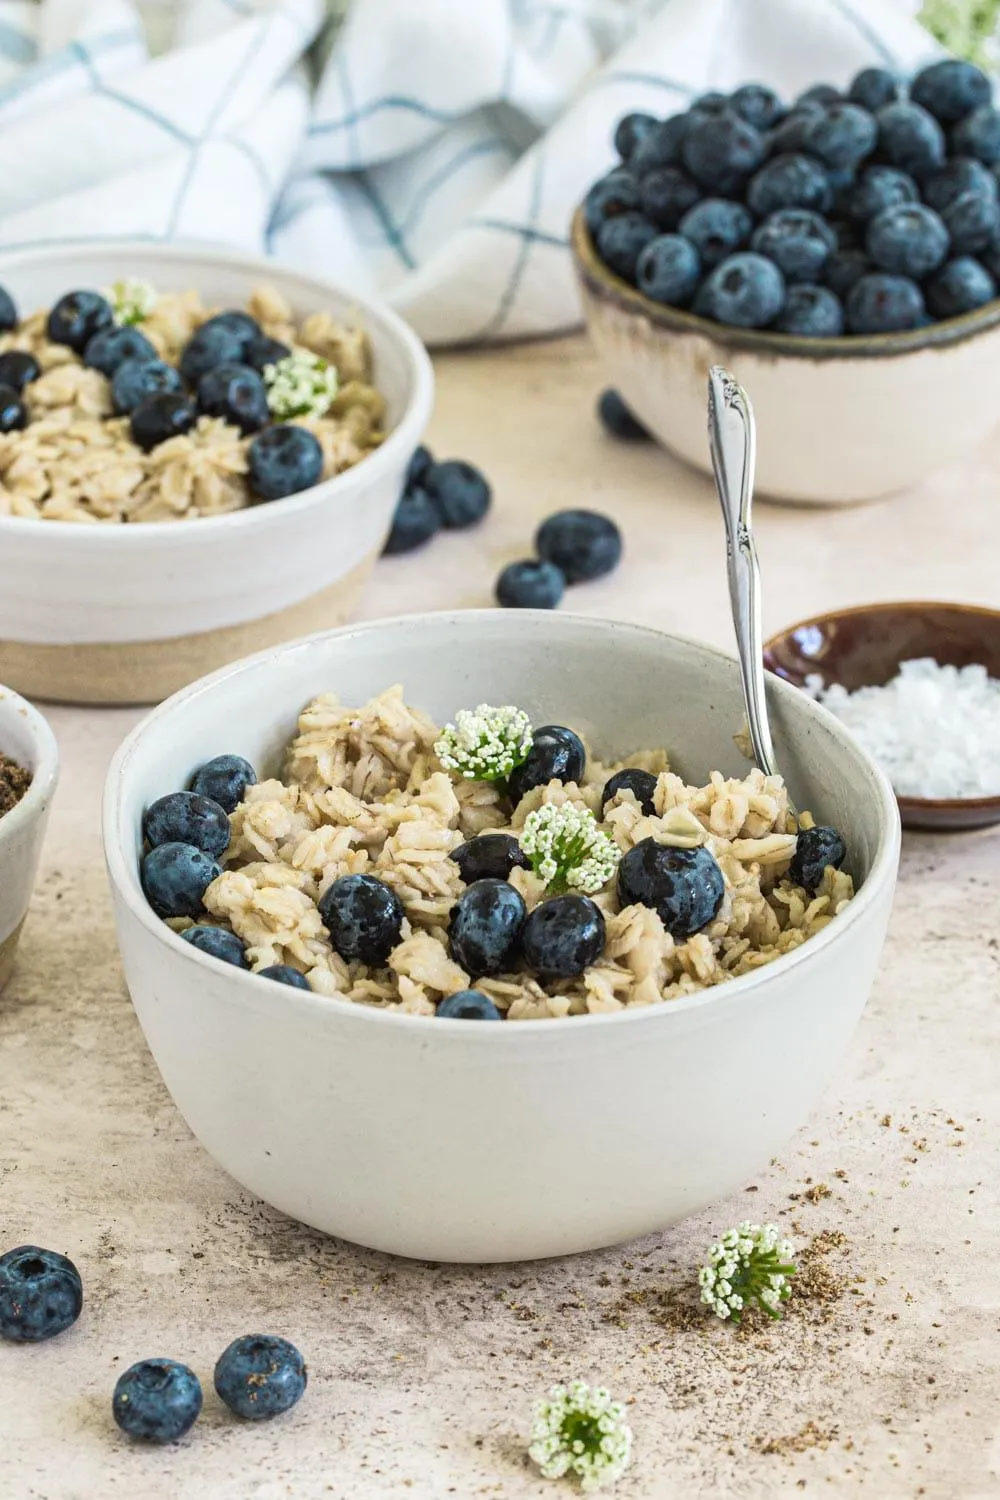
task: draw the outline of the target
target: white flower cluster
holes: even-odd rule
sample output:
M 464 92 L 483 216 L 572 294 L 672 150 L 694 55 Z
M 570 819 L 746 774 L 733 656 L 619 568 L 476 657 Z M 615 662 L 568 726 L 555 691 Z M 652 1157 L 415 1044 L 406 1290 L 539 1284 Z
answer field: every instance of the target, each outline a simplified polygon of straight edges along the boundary
M 599 829 L 593 814 L 589 810 L 568 804 L 560 806 L 545 804 L 526 816 L 520 839 L 521 847 L 530 860 L 535 873 L 550 887 L 575 890 L 590 894 L 600 891 L 614 875 L 620 859 L 620 852 L 611 838 Z
M 115 282 L 103 292 L 112 308 L 116 324 L 123 326 L 133 325 L 142 322 L 154 309 L 158 300 L 158 294 L 151 284 L 140 279 L 123 279 Z
M 265 365 L 262 374 L 266 389 L 269 409 L 278 420 L 307 416 L 318 418 L 326 413 L 336 396 L 338 388 L 337 370 L 327 361 L 308 350 L 295 349 L 292 353 L 272 364 Z
M 454 724 L 448 724 L 433 747 L 443 767 L 470 780 L 498 781 L 506 778 L 527 756 L 534 741 L 530 721 L 526 712 L 511 705 L 496 707 L 482 703 L 473 710 L 458 710 Z
M 613 1400 L 605 1388 L 593 1388 L 579 1379 L 566 1386 L 558 1385 L 551 1388 L 548 1397 L 536 1404 L 529 1454 L 545 1478 L 559 1478 L 571 1472 L 579 1476 L 583 1492 L 591 1492 L 613 1483 L 622 1476 L 629 1462 L 633 1434 L 625 1420 L 624 1405 Z
M 710 1306 L 719 1318 L 739 1322 L 743 1310 L 755 1302 L 772 1317 L 779 1317 L 779 1305 L 790 1297 L 789 1277 L 795 1273 L 792 1244 L 786 1239 L 782 1239 L 777 1228 L 769 1223 L 761 1226 L 745 1221 L 726 1233 L 708 1251 L 708 1263 L 699 1270 L 702 1302 Z

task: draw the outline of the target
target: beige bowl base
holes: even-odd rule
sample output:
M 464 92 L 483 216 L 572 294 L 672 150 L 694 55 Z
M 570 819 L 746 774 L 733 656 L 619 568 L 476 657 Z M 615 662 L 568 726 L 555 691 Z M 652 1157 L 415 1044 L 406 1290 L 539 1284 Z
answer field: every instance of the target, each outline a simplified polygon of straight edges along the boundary
M 23 920 L 17 926 L 0 944 L 0 991 L 3 990 L 11 976 L 14 966 L 16 952 L 23 925 Z
M 233 627 L 158 641 L 124 643 L 42 644 L 0 640 L 0 680 L 27 698 L 71 704 L 123 705 L 156 703 L 197 679 L 236 660 L 285 641 L 344 624 L 352 614 L 377 558 L 374 552 L 332 586 L 284 610 Z

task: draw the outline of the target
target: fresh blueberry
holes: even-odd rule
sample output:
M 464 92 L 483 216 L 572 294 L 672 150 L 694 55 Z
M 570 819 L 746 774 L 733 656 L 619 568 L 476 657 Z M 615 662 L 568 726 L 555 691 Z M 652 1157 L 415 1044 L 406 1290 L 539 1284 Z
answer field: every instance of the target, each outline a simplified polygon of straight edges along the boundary
M 244 944 L 236 934 L 226 929 L 204 925 L 197 925 L 185 930 L 181 935 L 182 939 L 205 954 L 240 968 L 249 969 Z
M 862 248 L 863 227 L 852 220 L 840 218 L 829 218 L 827 221 L 836 241 L 836 249 L 841 250 L 852 250 Z
M 209 416 L 222 419 L 245 434 L 258 431 L 271 420 L 266 391 L 261 375 L 248 365 L 235 363 L 220 365 L 209 371 L 198 381 L 197 398 L 199 410 Z
M 754 252 L 742 252 L 730 257 L 719 265 L 703 283 L 695 304 L 695 311 L 701 315 L 727 325 L 751 328 L 764 328 L 776 318 L 784 305 L 786 290 L 782 273 L 773 262 Z
M 621 559 L 623 544 L 620 530 L 612 519 L 599 513 L 583 509 L 571 509 L 554 514 L 543 522 L 536 533 L 535 546 L 538 556 L 559 568 L 568 584 L 590 581 L 613 571 Z
M 794 108 L 812 105 L 816 105 L 826 108 L 840 102 L 843 96 L 839 90 L 831 85 L 821 83 L 808 87 L 794 102 Z
M 760 131 L 736 114 L 724 113 L 696 121 L 685 137 L 681 152 L 683 164 L 690 175 L 701 187 L 721 196 L 727 196 L 739 188 L 764 160 L 766 148 L 764 138 Z
M 869 67 L 859 72 L 852 81 L 848 93 L 848 99 L 870 112 L 875 113 L 898 98 L 900 90 L 899 80 L 888 70 L 878 67 Z
M 965 256 L 950 260 L 929 280 L 925 288 L 927 307 L 936 319 L 946 319 L 956 317 L 982 306 L 996 298 L 998 294 L 996 282 L 984 266 L 973 257 Z
M 178 392 L 165 391 L 147 398 L 132 410 L 129 423 L 132 440 L 143 450 L 148 451 L 171 438 L 188 432 L 195 424 L 197 415 L 194 405 L 186 396 Z
M 9 385 L 0 384 L 0 434 L 22 429 L 26 426 L 28 418 L 27 409 L 20 391 Z
M 919 201 L 920 195 L 916 184 L 910 176 L 896 168 L 880 165 L 872 165 L 864 170 L 848 196 L 847 209 L 852 219 L 861 223 L 866 223 L 886 209 Z
M 281 360 L 287 358 L 291 353 L 289 346 L 262 333 L 253 338 L 246 344 L 242 358 L 244 363 L 260 373 L 266 366 L 276 364 Z
M 428 447 L 422 444 L 416 448 L 412 454 L 404 476 L 404 489 L 414 485 L 421 485 L 434 462 L 433 455 Z
M 151 846 L 172 843 L 191 844 L 214 857 L 224 852 L 230 840 L 229 818 L 224 808 L 212 799 L 190 791 L 179 791 L 162 796 L 150 805 L 143 818 L 143 834 Z
M 486 878 L 468 886 L 452 909 L 449 930 L 450 953 L 453 959 L 473 977 L 500 973 L 511 968 L 520 952 L 520 939 L 527 912 L 525 902 L 516 889 L 504 880 Z
M 639 143 L 657 129 L 660 123 L 656 117 L 647 113 L 635 112 L 626 115 L 619 121 L 614 132 L 613 140 L 614 148 L 626 164 Z
M 255 1334 L 238 1337 L 224 1350 L 215 1367 L 214 1384 L 218 1397 L 238 1416 L 251 1420 L 270 1418 L 290 1410 L 302 1397 L 307 1385 L 307 1368 L 299 1350 L 289 1340 L 273 1335 Z
M 114 315 L 111 307 L 104 297 L 93 291 L 81 290 L 68 293 L 58 300 L 49 313 L 46 325 L 47 336 L 51 342 L 68 346 L 82 356 L 91 338 L 114 325 Z
M 816 826 L 798 833 L 795 852 L 792 857 L 789 874 L 795 884 L 814 894 L 821 884 L 827 867 L 840 868 L 846 856 L 846 844 L 837 830 L 829 826 Z
M 650 433 L 631 412 L 618 392 L 609 388 L 602 392 L 597 402 L 597 411 L 599 419 L 607 431 L 614 437 L 628 441 L 638 441 L 649 440 Z
M 530 862 L 513 835 L 502 833 L 486 833 L 477 836 L 455 849 L 450 856 L 458 865 L 463 881 L 469 886 L 482 879 L 508 880 L 513 868 L 530 868 Z
M 40 1342 L 61 1333 L 73 1325 L 80 1315 L 83 1301 L 82 1280 L 73 1262 L 61 1254 L 26 1244 L 0 1255 L 0 1337 L 13 1342 Z
M 675 306 L 686 306 L 692 298 L 700 280 L 701 268 L 697 252 L 690 240 L 677 234 L 664 234 L 651 241 L 639 257 L 636 278 L 639 289 L 648 297 L 663 304 Z
M 857 336 L 911 330 L 921 326 L 927 314 L 921 288 L 909 278 L 881 273 L 870 273 L 859 278 L 847 294 L 845 305 L 845 315 L 848 332 Z
M 588 192 L 584 201 L 584 215 L 590 235 L 595 238 L 600 225 L 606 220 L 626 211 L 639 209 L 640 205 L 638 185 L 632 175 L 619 167 L 594 184 Z
M 423 484 L 437 509 L 442 523 L 447 529 L 459 529 L 471 526 L 482 520 L 491 505 L 491 488 L 481 471 L 470 463 L 460 460 L 448 460 L 432 464 L 424 477 Z
M 639 182 L 640 205 L 644 216 L 664 231 L 675 231 L 685 213 L 700 199 L 701 191 L 679 167 L 662 167 L 646 173 Z
M 304 974 L 290 965 L 284 964 L 273 964 L 256 971 L 259 977 L 263 977 L 282 984 L 308 991 L 311 987 Z
M 441 527 L 440 512 L 425 489 L 414 484 L 404 490 L 397 504 L 391 528 L 383 549 L 384 555 L 396 555 L 409 552 L 426 543 Z
M 257 498 L 267 501 L 278 499 L 311 488 L 321 480 L 323 468 L 323 454 L 318 439 L 306 428 L 293 424 L 276 424 L 257 435 L 250 444 L 248 458 L 250 487 Z
M 440 1018 L 468 1020 L 501 1020 L 500 1013 L 493 1001 L 479 991 L 472 989 L 457 992 L 444 998 L 437 1007 L 436 1016 Z
M 680 222 L 679 233 L 695 246 L 701 266 L 708 272 L 723 260 L 748 244 L 753 228 L 753 217 L 744 205 L 730 200 L 707 197 L 689 211 Z
M 112 1407 L 115 1423 L 130 1437 L 156 1443 L 176 1441 L 191 1429 L 201 1412 L 203 1398 L 201 1386 L 195 1373 L 184 1364 L 166 1358 L 152 1358 L 135 1363 L 119 1377 L 114 1390 Z
M 38 362 L 30 353 L 18 350 L 9 350 L 0 355 L 0 384 L 10 387 L 19 392 L 23 392 L 25 386 L 37 379 L 41 372 Z
M 995 199 L 998 195 L 998 184 L 992 172 L 980 162 L 970 158 L 957 158 L 947 162 L 941 169 L 923 181 L 923 198 L 928 205 L 942 215 L 958 198 L 970 193 Z
M 874 118 L 868 111 L 853 103 L 838 101 L 810 119 L 804 133 L 805 150 L 818 158 L 829 167 L 834 169 L 853 168 L 874 149 L 878 136 L 878 127 Z
M 4 287 L 0 286 L 0 332 L 6 332 L 16 328 L 18 318 L 16 305 L 11 295 Z
M 941 217 L 933 210 L 922 204 L 904 204 L 884 210 L 872 220 L 868 229 L 866 247 L 870 258 L 879 268 L 895 275 L 922 278 L 943 264 L 949 253 L 949 232 Z
M 85 365 L 98 370 L 110 379 L 125 360 L 153 361 L 158 358 L 157 351 L 147 337 L 137 328 L 130 326 L 108 328 L 98 333 L 88 342 L 83 356 Z
M 404 912 L 400 899 L 392 888 L 372 875 L 356 874 L 341 877 L 330 885 L 318 903 L 319 914 L 336 952 L 350 962 L 356 961 L 371 965 L 382 965 L 399 941 Z
M 826 221 L 813 211 L 802 209 L 786 209 L 775 212 L 755 231 L 751 243 L 753 250 L 776 264 L 788 282 L 809 282 L 818 280 L 836 244 L 835 236 Z
M 828 176 L 821 163 L 801 153 L 785 153 L 772 157 L 752 179 L 747 190 L 747 202 L 752 211 L 762 219 L 781 209 L 794 207 L 812 209 L 821 213 L 827 213 L 832 206 L 833 194 Z
M 624 280 L 634 284 L 636 279 L 636 268 L 640 253 L 659 234 L 660 230 L 640 213 L 627 212 L 606 221 L 598 230 L 596 242 L 597 251 L 603 263 Z
M 629 158 L 628 167 L 634 178 L 640 179 L 650 172 L 665 167 L 679 165 L 681 148 L 685 137 L 693 122 L 693 116 L 686 111 L 662 122 L 653 130 L 638 140 Z
M 599 907 L 587 895 L 567 894 L 540 903 L 528 917 L 523 929 L 522 948 L 526 966 L 544 979 L 570 978 L 582 973 L 599 959 L 604 950 L 606 936 L 605 919 Z
M 692 102 L 691 113 L 700 116 L 717 116 L 723 114 L 729 109 L 730 103 L 729 97 L 721 91 L 713 90 L 700 95 Z
M 161 917 L 199 917 L 204 912 L 203 899 L 206 889 L 221 873 L 220 867 L 214 859 L 196 846 L 178 842 L 157 845 L 142 858 L 141 881 L 144 892 L 153 910 Z
M 1000 200 L 995 193 L 991 195 L 968 192 L 959 196 L 944 210 L 942 217 L 951 241 L 951 250 L 954 255 L 961 256 L 980 252 L 995 244 L 1000 236 Z
M 839 337 L 844 331 L 844 311 L 840 298 L 827 287 L 803 283 L 789 287 L 785 307 L 772 326 L 775 331 L 802 337 L 823 338 Z
M 975 158 L 990 166 L 1000 161 L 1000 111 L 988 103 L 976 109 L 956 125 L 951 137 L 951 147 L 956 156 Z
M 899 168 L 919 179 L 941 167 L 945 159 L 945 136 L 937 120 L 917 103 L 900 101 L 884 107 L 876 117 L 879 129 L 879 150 L 886 162 Z
M 760 131 L 770 130 L 777 124 L 784 114 L 784 108 L 780 100 L 773 90 L 763 85 L 750 83 L 736 89 L 729 100 L 729 107 L 739 116 Z
M 525 761 L 513 771 L 508 781 L 508 793 L 515 807 L 524 795 L 534 787 L 547 785 L 551 781 L 580 783 L 586 765 L 586 753 L 582 740 L 571 730 L 559 725 L 547 725 L 535 730 L 532 747 Z
M 943 124 L 950 125 L 962 119 L 980 106 L 989 104 L 992 92 L 990 82 L 986 74 L 972 63 L 955 58 L 946 58 L 927 67 L 916 74 L 910 85 L 910 97 Z
M 795 107 L 770 133 L 767 139 L 769 158 L 784 154 L 799 154 L 805 151 L 805 135 L 811 121 L 822 113 L 822 106 L 816 103 Z
M 626 768 L 614 774 L 606 783 L 603 789 L 601 802 L 602 808 L 602 815 L 608 804 L 620 792 L 626 791 L 632 793 L 644 814 L 652 815 L 656 812 L 654 799 L 658 778 L 651 772 L 636 768 Z
M 177 369 L 160 360 L 129 359 L 123 362 L 114 373 L 111 380 L 114 409 L 120 415 L 128 415 L 152 397 L 163 394 L 175 394 L 183 391 L 183 383 Z
M 673 938 L 682 940 L 701 930 L 713 920 L 721 906 L 725 891 L 725 883 L 719 866 L 712 854 L 703 846 L 687 849 L 664 845 L 649 837 L 636 845 L 622 858 L 618 872 L 618 894 L 622 907 L 639 903 L 657 911 L 665 928 Z
M 495 596 L 499 604 L 505 608 L 556 609 L 564 594 L 566 580 L 559 569 L 549 562 L 533 559 L 525 559 L 508 564 L 500 573 L 495 584 Z
M 219 365 L 242 363 L 250 341 L 245 332 L 238 326 L 234 327 L 220 319 L 211 319 L 195 331 L 182 352 L 179 367 L 182 377 L 192 388 L 196 387 L 203 376 Z
M 226 813 L 232 813 L 244 799 L 247 787 L 257 784 L 257 776 L 253 766 L 246 759 L 233 754 L 222 754 L 212 759 L 200 767 L 191 780 L 190 791 L 212 800 L 223 808 Z

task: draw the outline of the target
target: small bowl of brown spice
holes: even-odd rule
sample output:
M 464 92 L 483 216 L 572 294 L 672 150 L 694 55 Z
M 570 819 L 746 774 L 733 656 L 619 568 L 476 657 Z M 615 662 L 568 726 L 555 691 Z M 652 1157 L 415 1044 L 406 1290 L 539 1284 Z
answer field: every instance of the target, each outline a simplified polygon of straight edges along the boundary
M 29 702 L 6 687 L 0 686 L 0 991 L 4 987 L 12 971 L 17 944 L 33 888 L 38 861 L 59 770 L 58 746 L 49 724 Z

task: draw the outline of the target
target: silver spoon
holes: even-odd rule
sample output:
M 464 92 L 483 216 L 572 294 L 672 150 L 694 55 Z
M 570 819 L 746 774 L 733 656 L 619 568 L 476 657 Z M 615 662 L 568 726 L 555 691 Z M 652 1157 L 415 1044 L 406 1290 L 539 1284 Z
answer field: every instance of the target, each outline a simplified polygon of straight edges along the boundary
M 756 455 L 756 430 L 752 407 L 747 394 L 728 371 L 716 365 L 709 372 L 708 424 L 714 475 L 726 529 L 730 596 L 750 739 L 756 764 L 767 775 L 778 775 L 769 723 L 765 692 L 759 568 L 752 530 L 751 515 Z

